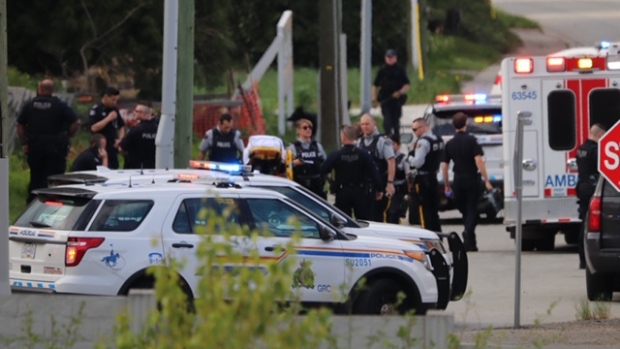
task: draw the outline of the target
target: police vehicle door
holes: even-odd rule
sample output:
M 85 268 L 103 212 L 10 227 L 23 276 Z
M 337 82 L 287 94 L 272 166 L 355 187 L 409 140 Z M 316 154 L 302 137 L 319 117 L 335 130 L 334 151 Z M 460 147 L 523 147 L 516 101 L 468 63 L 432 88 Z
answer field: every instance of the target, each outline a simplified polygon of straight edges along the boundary
M 260 233 L 260 237 L 257 242 L 261 260 L 271 263 L 279 263 L 290 258 L 294 258 L 294 268 L 291 272 L 291 286 L 293 293 L 298 293 L 304 302 L 333 302 L 343 297 L 339 289 L 346 277 L 345 272 L 345 258 L 342 244 L 340 240 L 324 241 L 320 238 L 319 230 L 323 224 L 290 200 L 270 197 L 252 197 L 245 195 L 243 200 L 247 202 L 248 209 L 253 220 L 253 224 Z M 286 247 L 294 241 L 290 238 L 295 234 L 299 234 L 301 239 L 296 246 L 295 254 Z
M 198 260 L 197 253 L 200 244 L 206 233 L 216 242 L 224 242 L 224 236 L 217 233 L 235 231 L 234 227 L 239 227 L 245 223 L 238 208 L 239 202 L 239 195 L 231 194 L 221 194 L 216 197 L 205 197 L 205 194 L 182 194 L 174 201 L 164 224 L 163 244 L 166 258 L 173 258 L 177 261 L 184 262 L 183 267 L 178 271 L 195 293 L 200 277 L 200 268 L 205 262 Z M 242 254 L 249 255 L 252 249 L 257 249 L 252 246 L 251 239 L 245 236 L 231 236 L 231 243 L 233 250 Z

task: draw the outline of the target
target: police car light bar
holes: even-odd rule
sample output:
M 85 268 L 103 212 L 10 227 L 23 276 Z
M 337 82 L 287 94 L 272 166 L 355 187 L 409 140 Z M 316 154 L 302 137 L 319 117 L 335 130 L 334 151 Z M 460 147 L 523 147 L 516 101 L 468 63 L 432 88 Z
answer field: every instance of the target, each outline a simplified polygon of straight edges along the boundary
M 207 170 L 223 172 L 230 173 L 248 173 L 252 170 L 250 166 L 246 166 L 239 164 L 233 164 L 214 162 L 204 161 L 190 160 L 189 165 L 190 168 Z
M 435 99 L 436 103 L 444 103 L 460 101 L 461 102 L 468 102 L 473 103 L 486 101 L 488 95 L 484 94 L 466 94 L 462 95 L 437 95 Z
M 533 72 L 534 66 L 533 59 L 531 58 L 516 58 L 514 62 L 514 69 L 515 73 L 520 74 L 529 74 Z

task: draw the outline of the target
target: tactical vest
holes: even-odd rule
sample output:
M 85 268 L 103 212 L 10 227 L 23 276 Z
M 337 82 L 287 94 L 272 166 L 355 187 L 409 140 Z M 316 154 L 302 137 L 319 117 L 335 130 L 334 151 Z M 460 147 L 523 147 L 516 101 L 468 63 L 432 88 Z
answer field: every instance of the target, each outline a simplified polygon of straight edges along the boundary
M 403 160 L 406 154 L 400 153 L 395 158 L 396 167 L 394 179 L 394 183 L 393 183 L 395 187 L 401 186 L 405 186 L 406 184 L 406 174 L 404 169 L 402 169 L 398 166 Z M 408 164 L 405 165 L 408 166 Z
M 586 183 L 595 185 L 596 181 L 598 180 L 599 174 L 596 161 L 595 160 L 597 156 L 598 147 L 597 143 L 591 140 L 587 140 L 586 142 L 581 145 L 578 149 L 576 153 L 576 159 L 578 170 L 578 182 L 582 183 Z
M 440 164 L 444 147 L 444 143 L 441 137 L 437 136 L 435 140 L 429 136 L 422 136 L 421 139 L 426 139 L 430 144 L 430 150 L 427 154 L 425 158 L 424 163 L 422 167 L 418 169 L 421 172 L 425 172 L 429 173 L 436 174 L 439 169 Z M 417 141 L 416 144 L 417 147 Z
M 363 138 L 359 140 L 359 148 L 367 152 L 370 156 L 377 167 L 379 172 L 379 174 L 383 181 L 387 181 L 387 163 L 386 159 L 381 158 L 378 152 L 377 145 L 381 135 L 374 135 L 372 142 L 368 145 L 366 145 Z
M 339 152 L 337 161 L 334 167 L 336 178 L 336 183 L 340 185 L 361 185 L 366 183 L 367 179 L 360 175 L 366 172 L 365 167 L 366 167 L 361 153 L 362 150 L 354 147 L 343 147 Z M 369 177 L 368 173 L 365 177 Z
M 323 161 L 320 155 L 317 142 L 312 140 L 308 149 L 304 149 L 301 142 L 297 141 L 293 143 L 294 145 L 297 157 L 303 159 L 304 163 L 303 165 L 293 167 L 293 179 L 314 179 L 320 177 L 320 168 Z
M 238 162 L 237 149 L 234 141 L 235 139 L 236 131 L 234 128 L 226 134 L 221 133 L 217 128 L 212 128 L 213 137 L 213 141 L 209 159 L 210 161 L 230 163 L 234 163 Z

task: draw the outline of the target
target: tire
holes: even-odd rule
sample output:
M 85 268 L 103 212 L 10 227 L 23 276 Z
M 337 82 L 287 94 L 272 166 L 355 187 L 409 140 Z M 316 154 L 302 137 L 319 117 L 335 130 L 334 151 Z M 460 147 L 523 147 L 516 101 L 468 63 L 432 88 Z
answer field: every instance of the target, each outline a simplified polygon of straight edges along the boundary
M 564 238 L 566 243 L 569 244 L 578 244 L 579 242 L 579 235 L 581 227 L 582 226 L 578 226 L 577 228 L 566 229 L 563 233 L 564 233 Z
M 497 217 L 498 212 L 494 211 L 496 210 L 492 208 L 488 208 L 485 213 L 486 215 L 486 219 L 489 220 L 495 220 Z
M 536 240 L 536 249 L 539 251 L 553 251 L 555 246 L 555 235 L 549 235 L 542 238 L 543 239 Z
M 587 296 L 590 301 L 610 301 L 612 297 L 613 289 L 613 280 L 612 275 L 608 274 L 600 273 L 591 273 L 587 267 L 586 270 L 586 278 Z
M 522 239 L 522 243 L 521 250 L 524 251 L 532 251 L 535 249 L 537 240 L 533 239 Z M 516 239 L 515 242 L 516 244 Z
M 354 314 L 367 315 L 388 315 L 403 314 L 410 310 L 414 309 L 416 315 L 424 315 L 426 311 L 421 303 L 420 299 L 413 299 L 418 295 L 412 295 L 413 292 L 406 294 L 404 289 L 396 281 L 389 279 L 379 279 L 370 283 L 367 288 L 360 293 L 354 303 L 353 310 Z M 397 304 L 398 294 L 402 292 L 407 296 L 402 300 L 401 304 Z

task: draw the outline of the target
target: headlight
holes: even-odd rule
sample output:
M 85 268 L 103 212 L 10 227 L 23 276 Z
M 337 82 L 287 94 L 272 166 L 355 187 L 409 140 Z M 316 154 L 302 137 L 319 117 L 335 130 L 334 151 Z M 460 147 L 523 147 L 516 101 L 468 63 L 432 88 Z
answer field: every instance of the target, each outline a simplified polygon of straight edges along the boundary
M 441 254 L 445 254 L 448 252 L 447 251 L 440 239 L 422 239 L 422 240 L 428 249 L 430 250 L 434 248 L 438 250 Z
M 426 269 L 430 271 L 432 271 L 432 269 L 430 265 L 430 263 L 426 254 L 424 251 L 417 251 L 403 250 L 406 256 L 407 256 L 423 264 Z

